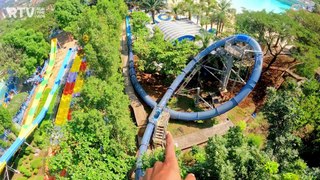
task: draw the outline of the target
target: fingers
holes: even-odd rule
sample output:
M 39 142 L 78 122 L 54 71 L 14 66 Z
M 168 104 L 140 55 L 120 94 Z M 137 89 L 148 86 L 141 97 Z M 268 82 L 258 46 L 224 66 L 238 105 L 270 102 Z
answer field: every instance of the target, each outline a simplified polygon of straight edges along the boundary
M 166 145 L 165 158 L 165 162 L 169 163 L 170 161 L 170 163 L 178 161 L 176 159 L 175 153 L 174 146 L 173 138 L 170 132 L 168 132 L 166 138 Z
M 163 167 L 163 163 L 159 161 L 158 161 L 154 164 L 153 168 L 153 172 L 160 172 L 161 168 Z
M 143 180 L 150 180 L 153 172 L 153 168 L 149 168 L 145 171 L 145 175 L 143 176 Z
M 190 174 L 189 173 L 185 179 L 186 180 L 196 180 L 195 175 L 191 173 Z

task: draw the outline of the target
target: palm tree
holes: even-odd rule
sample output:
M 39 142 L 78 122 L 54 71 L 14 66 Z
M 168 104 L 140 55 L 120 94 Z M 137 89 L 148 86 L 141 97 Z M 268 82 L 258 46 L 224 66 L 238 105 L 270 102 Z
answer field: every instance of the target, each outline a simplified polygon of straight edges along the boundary
M 203 6 L 202 8 L 201 4 L 195 4 L 194 11 L 193 11 L 197 18 L 197 23 L 198 25 L 201 15 L 202 17 L 203 11 Z
M 211 22 L 209 22 L 211 25 L 211 29 L 213 25 L 213 23 L 215 20 L 214 16 L 216 7 L 216 2 L 217 4 L 216 0 L 200 0 L 199 6 L 201 7 L 202 15 L 202 16 L 204 15 L 206 16 L 206 20 L 205 20 L 207 23 L 208 19 L 210 19 L 209 21 Z
M 200 32 L 200 34 L 195 36 L 195 38 L 197 41 L 201 41 L 202 43 L 202 49 L 204 49 L 208 47 L 211 41 L 214 37 L 214 35 L 203 29 L 201 29 Z
M 232 11 L 231 4 L 231 0 L 220 0 L 217 4 L 217 14 L 216 12 L 217 27 L 216 36 L 217 34 L 222 32 L 225 24 L 225 22 L 227 18 L 230 14 Z
M 151 12 L 152 16 L 153 23 L 155 23 L 155 13 L 158 12 L 165 7 L 166 7 L 166 5 L 163 0 L 142 0 L 140 4 L 140 7 L 144 9 L 145 9 L 146 12 Z
M 193 0 L 184 0 L 184 1 L 179 3 L 180 7 L 181 6 L 184 11 L 188 12 L 188 19 L 191 20 L 193 12 L 194 12 L 195 8 L 195 4 Z

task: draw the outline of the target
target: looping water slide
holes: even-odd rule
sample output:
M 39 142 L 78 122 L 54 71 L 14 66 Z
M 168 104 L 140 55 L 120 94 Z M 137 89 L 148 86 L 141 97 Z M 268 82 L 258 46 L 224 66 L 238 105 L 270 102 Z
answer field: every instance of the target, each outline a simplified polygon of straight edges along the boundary
M 149 142 L 157 122 L 161 117 L 164 111 L 169 112 L 170 118 L 187 121 L 205 120 L 222 114 L 230 110 L 236 106 L 252 91 L 259 79 L 261 74 L 263 61 L 263 56 L 260 45 L 252 38 L 247 35 L 241 34 L 236 35 L 217 41 L 202 51 L 190 61 L 180 74 L 173 82 L 159 103 L 155 102 L 145 91 L 139 83 L 136 76 L 134 65 L 132 47 L 132 38 L 130 22 L 130 18 L 126 16 L 126 26 L 127 40 L 129 55 L 129 71 L 130 79 L 136 91 L 144 101 L 147 104 L 153 109 L 148 119 L 148 123 L 140 145 L 136 166 L 136 179 L 138 180 L 143 175 L 142 166 L 142 156 L 146 151 L 149 145 Z M 166 107 L 167 103 L 175 91 L 183 81 L 187 74 L 191 72 L 202 59 L 216 49 L 224 46 L 227 42 L 231 42 L 232 45 L 240 42 L 248 44 L 253 49 L 254 55 L 254 61 L 255 61 L 253 69 L 249 79 L 237 95 L 223 104 L 211 110 L 200 112 L 181 112 L 175 111 Z
M 18 137 L 6 152 L 1 156 L 0 161 L 0 174 L 6 166 L 6 164 L 10 159 L 16 152 L 25 141 L 30 134 L 35 130 L 44 118 L 48 110 L 50 104 L 56 91 L 59 87 L 62 80 L 71 56 L 74 51 L 72 48 L 70 48 L 60 68 L 54 84 L 49 94 L 43 107 L 37 117 L 33 120 L 34 115 L 39 103 L 40 99 L 45 88 L 52 73 L 52 70 L 55 62 L 57 50 L 57 39 L 55 38 L 51 40 L 51 47 L 49 64 L 45 74 L 44 79 L 39 86 L 39 88 L 36 94 L 34 102 L 32 104 L 26 120 L 24 124 L 21 129 L 20 133 Z

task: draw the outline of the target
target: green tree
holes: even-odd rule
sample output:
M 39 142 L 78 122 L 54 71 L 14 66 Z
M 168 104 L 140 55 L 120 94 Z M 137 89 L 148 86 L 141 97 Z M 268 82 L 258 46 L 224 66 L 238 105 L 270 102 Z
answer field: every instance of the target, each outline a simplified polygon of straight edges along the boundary
M 0 132 L 1 136 L 3 134 L 5 129 L 7 129 L 11 128 L 12 124 L 12 118 L 10 114 L 7 109 L 6 109 L 2 106 L 0 106 Z
M 188 59 L 196 54 L 198 49 L 193 42 L 188 41 L 176 42 L 172 42 L 164 41 L 164 36 L 162 32 L 156 27 L 154 34 L 152 38 L 148 39 L 148 37 L 137 37 L 137 39 L 134 43 L 133 48 L 134 52 L 138 55 L 140 59 L 139 61 L 140 65 L 139 68 L 144 71 L 151 72 L 157 72 L 161 74 L 166 75 L 174 76 L 178 75 L 185 66 L 188 61 Z
M 62 169 L 66 169 L 70 178 L 75 179 L 124 179 L 127 173 L 134 164 L 133 157 L 127 154 L 124 148 L 126 146 L 125 142 L 119 141 L 113 137 L 111 129 L 112 129 L 112 124 L 106 121 L 102 113 L 96 110 L 90 110 L 86 113 L 84 113 L 79 111 L 74 113 L 73 120 L 66 125 L 63 131 L 63 137 L 60 141 L 60 148 L 58 152 L 50 161 L 50 170 L 54 173 L 60 174 L 59 173 Z
M 228 18 L 230 18 L 230 16 L 232 12 L 231 5 L 231 1 L 229 0 L 220 0 L 216 5 L 216 11 L 215 15 L 217 23 L 217 28 L 216 35 L 223 32 L 224 27 Z
M 147 12 L 151 12 L 153 23 L 155 23 L 155 13 L 159 11 L 166 6 L 166 5 L 163 0 L 142 0 L 140 4 L 140 7 L 144 9 Z
M 183 11 L 188 13 L 188 19 L 191 20 L 193 12 L 197 11 L 196 10 L 196 5 L 193 0 L 183 0 L 183 1 L 179 3 L 179 7 L 181 7 Z
M 198 40 L 200 40 L 202 43 L 202 49 L 204 49 L 208 47 L 210 43 L 211 40 L 213 40 L 214 36 L 213 34 L 203 29 L 202 30 L 201 28 L 200 33 L 199 35 L 196 35 L 195 39 Z
M 140 11 L 136 11 L 132 13 L 131 12 L 132 26 L 133 27 L 132 30 L 135 34 L 136 33 L 141 30 L 146 29 L 146 27 L 145 29 L 146 24 L 150 22 L 150 18 L 143 12 Z
M 84 7 L 80 0 L 75 0 L 71 1 L 67 0 L 57 0 L 54 7 L 55 9 L 54 14 L 59 24 L 62 28 L 65 28 L 69 26 L 71 22 L 73 22 L 77 20 L 79 13 L 80 15 Z
M 34 70 L 36 66 L 42 64 L 43 60 L 48 58 L 49 44 L 45 40 L 42 33 L 36 32 L 32 29 L 19 28 L 7 33 L 2 36 L 3 45 L 6 46 L 6 51 L 4 57 L 10 56 L 15 53 L 12 51 L 17 51 L 16 55 L 11 56 L 14 57 L 20 58 L 22 59 L 15 60 L 21 67 L 22 72 L 18 72 L 23 75 L 25 74 L 30 75 Z
M 320 31 L 320 14 L 311 13 L 306 11 L 289 11 L 287 14 L 292 20 L 296 22 L 300 25 L 297 31 L 295 40 L 294 44 L 296 49 L 292 52 L 294 56 L 301 64 L 297 66 L 298 73 L 306 77 L 310 78 L 314 77 L 315 71 L 320 65 L 319 57 L 320 51 L 319 47 L 320 43 L 317 39 L 320 38 L 320 33 L 316 33 Z
M 271 12 L 267 13 L 264 9 L 264 11 L 256 12 L 245 11 L 241 14 L 236 17 L 236 28 L 237 32 L 246 33 L 257 39 L 262 46 L 266 47 L 265 54 L 271 54 L 272 58 L 265 70 L 266 72 L 278 58 L 281 55 L 287 55 L 283 52 L 289 45 L 293 45 L 296 33 L 296 31 L 300 28 L 297 23 L 290 18 L 285 14 L 279 14 Z

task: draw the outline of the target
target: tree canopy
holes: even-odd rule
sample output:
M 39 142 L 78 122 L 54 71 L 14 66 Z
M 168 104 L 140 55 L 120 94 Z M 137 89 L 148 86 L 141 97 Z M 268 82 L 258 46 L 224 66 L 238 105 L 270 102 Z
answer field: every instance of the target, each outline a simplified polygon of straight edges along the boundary
M 78 39 L 80 44 L 84 46 L 86 57 L 93 75 L 86 79 L 81 93 L 81 97 L 76 100 L 74 107 L 73 118 L 63 129 L 63 138 L 59 140 L 60 144 L 56 155 L 50 161 L 50 169 L 57 178 L 61 170 L 65 169 L 69 173 L 67 178 L 74 179 L 125 179 L 129 170 L 134 166 L 135 142 L 135 128 L 130 116 L 129 105 L 129 99 L 124 93 L 124 86 L 122 74 L 119 70 L 121 62 L 119 49 L 120 45 L 119 38 L 121 31 L 120 26 L 126 12 L 126 7 L 122 1 L 113 1 L 103 0 L 94 5 L 84 7 L 76 20 L 70 23 L 65 29 L 71 32 Z
M 161 74 L 174 76 L 178 75 L 188 62 L 189 59 L 194 56 L 198 52 L 198 48 L 193 42 L 187 41 L 178 42 L 178 41 L 174 42 L 164 41 L 164 36 L 160 29 L 156 28 L 154 32 L 153 37 L 149 38 L 144 34 L 140 34 L 136 33 L 137 38 L 133 44 L 133 48 L 134 52 L 140 57 L 139 64 L 139 68 L 144 71 L 153 73 L 157 72 Z

